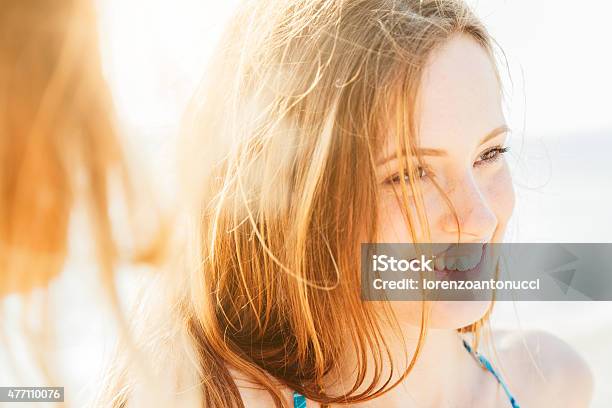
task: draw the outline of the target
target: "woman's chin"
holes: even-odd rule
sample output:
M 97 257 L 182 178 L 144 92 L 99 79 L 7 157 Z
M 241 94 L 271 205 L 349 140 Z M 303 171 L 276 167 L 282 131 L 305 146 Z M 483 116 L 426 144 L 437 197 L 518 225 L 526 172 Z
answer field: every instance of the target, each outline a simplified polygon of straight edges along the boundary
M 457 329 L 468 326 L 480 320 L 485 316 L 491 305 L 491 301 L 437 301 L 432 304 L 431 314 L 429 327 L 439 329 Z
M 427 327 L 433 329 L 459 329 L 470 325 L 482 319 L 487 313 L 491 305 L 491 301 L 437 301 L 427 303 L 430 305 L 429 312 L 427 319 Z M 399 321 L 417 327 L 421 326 L 422 306 L 421 302 L 412 301 L 410 302 L 393 302 L 393 308 Z

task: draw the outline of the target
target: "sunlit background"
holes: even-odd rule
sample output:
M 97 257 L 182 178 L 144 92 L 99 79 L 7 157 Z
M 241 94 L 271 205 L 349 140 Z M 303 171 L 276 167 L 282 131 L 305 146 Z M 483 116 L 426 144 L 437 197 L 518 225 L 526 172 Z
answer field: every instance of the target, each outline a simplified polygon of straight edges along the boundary
M 508 121 L 513 130 L 511 160 L 516 182 L 517 208 L 508 236 L 510 242 L 612 242 L 612 105 L 612 57 L 609 51 L 612 28 L 609 18 L 612 7 L 605 0 L 576 2 L 547 0 L 482 0 L 471 2 L 505 53 L 509 68 L 501 67 L 505 82 Z M 206 73 L 204 69 L 225 21 L 237 4 L 237 0 L 98 0 L 105 71 L 112 88 L 123 129 L 140 160 L 149 164 L 159 186 L 168 197 L 176 184 L 173 168 L 176 138 L 182 113 L 197 83 Z M 81 406 L 94 392 L 105 359 L 111 355 L 115 340 L 112 320 L 101 308 L 87 305 L 100 304 L 94 295 L 97 291 L 85 270 L 91 268 L 89 250 L 76 245 L 79 249 L 69 264 L 65 276 L 55 284 L 54 296 L 63 301 L 61 329 L 67 336 L 56 356 L 62 372 L 72 383 L 65 383 L 76 406 Z M 612 397 L 612 302 L 584 303 L 540 303 L 498 304 L 493 319 L 494 325 L 501 328 L 539 328 L 556 334 L 577 348 L 593 369 L 597 381 L 594 407 L 608 407 Z M 127 302 L 135 284 L 127 275 L 120 283 Z

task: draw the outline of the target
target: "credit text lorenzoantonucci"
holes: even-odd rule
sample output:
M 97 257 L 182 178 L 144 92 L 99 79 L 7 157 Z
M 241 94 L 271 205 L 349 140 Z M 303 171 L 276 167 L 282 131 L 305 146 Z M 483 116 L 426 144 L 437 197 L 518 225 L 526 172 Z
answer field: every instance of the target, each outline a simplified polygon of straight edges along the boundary
M 372 280 L 372 287 L 376 290 L 418 290 L 422 289 L 433 290 L 540 290 L 540 279 L 538 278 L 531 280 L 497 280 L 492 278 L 488 279 L 469 279 L 465 280 L 453 279 L 429 279 L 425 278 L 417 279 L 412 277 L 396 279 L 384 279 L 380 276 Z M 383 255 L 372 255 L 372 272 L 434 272 L 434 259 L 422 255 L 418 258 L 409 260 L 405 259 L 397 259 L 391 256 Z

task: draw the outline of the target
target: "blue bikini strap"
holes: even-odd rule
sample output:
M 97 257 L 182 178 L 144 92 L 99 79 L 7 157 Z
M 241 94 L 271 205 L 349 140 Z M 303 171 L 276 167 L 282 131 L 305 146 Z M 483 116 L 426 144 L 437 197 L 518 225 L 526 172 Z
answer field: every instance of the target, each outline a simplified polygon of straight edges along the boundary
M 297 408 L 306 408 L 306 399 L 304 396 L 297 392 L 294 392 L 293 395 L 294 407 Z
M 502 387 L 505 393 L 509 399 L 512 406 L 512 408 L 520 408 L 514 397 L 511 393 L 509 389 L 506 384 L 501 377 L 497 372 L 492 366 L 488 359 L 476 351 L 472 349 L 465 339 L 463 339 L 463 344 L 466 350 L 476 358 L 480 365 L 490 372 L 495 377 L 497 381 Z

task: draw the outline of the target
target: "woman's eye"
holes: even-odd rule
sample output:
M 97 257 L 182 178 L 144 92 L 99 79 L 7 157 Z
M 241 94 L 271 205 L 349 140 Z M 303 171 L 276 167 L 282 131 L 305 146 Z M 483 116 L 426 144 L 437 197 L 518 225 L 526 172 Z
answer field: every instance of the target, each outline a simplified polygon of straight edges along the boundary
M 474 163 L 474 166 L 478 166 L 494 162 L 501 158 L 505 153 L 509 151 L 509 147 L 496 146 L 489 149 L 484 152 L 480 155 L 478 160 Z
M 401 181 L 401 175 L 398 173 L 386 179 L 386 184 L 399 184 Z M 419 166 L 417 169 L 416 175 L 418 179 L 423 179 L 427 177 L 428 176 L 427 172 L 424 167 Z M 406 170 L 403 175 L 406 184 L 410 183 L 409 175 Z

